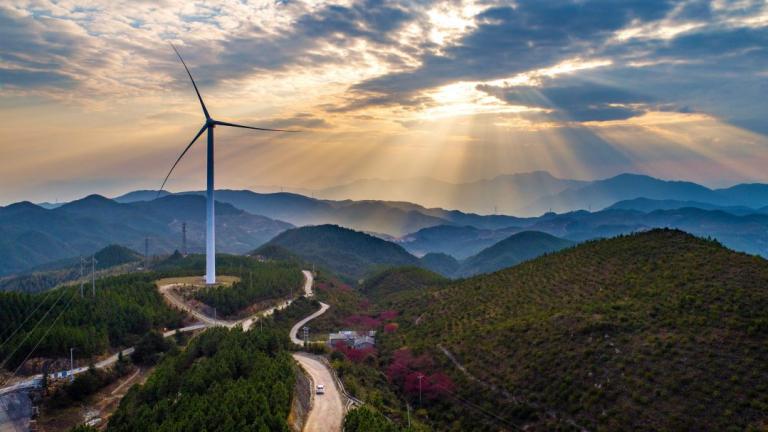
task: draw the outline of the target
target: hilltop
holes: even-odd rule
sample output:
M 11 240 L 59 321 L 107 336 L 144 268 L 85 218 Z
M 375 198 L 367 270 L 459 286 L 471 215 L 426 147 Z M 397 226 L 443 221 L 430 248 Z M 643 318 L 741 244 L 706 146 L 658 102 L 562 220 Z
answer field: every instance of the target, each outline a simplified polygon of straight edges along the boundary
M 418 259 L 398 245 L 364 233 L 333 225 L 321 225 L 292 229 L 279 234 L 262 248 L 266 249 L 275 246 L 281 247 L 309 262 L 328 269 L 347 279 L 357 280 L 374 270 L 381 267 L 408 265 L 418 265 Z M 258 249 L 253 253 L 260 254 L 262 249 Z
M 534 231 L 525 231 L 513 235 L 483 250 L 477 254 L 464 260 L 456 274 L 460 276 L 469 276 L 484 273 L 488 273 L 512 266 L 547 253 L 554 252 L 576 244 L 574 242 L 556 237 L 542 232 Z
M 592 241 L 500 271 L 427 289 L 421 287 L 379 306 L 400 311 L 398 333 L 384 336 L 379 346 L 382 358 L 390 358 L 400 347 L 427 354 L 458 383 L 456 394 L 477 406 L 494 406 L 492 417 L 464 404 L 426 406 L 428 415 L 436 429 L 493 430 L 512 425 L 538 430 L 583 428 L 589 430 L 736 430 L 765 428 L 768 409 L 768 340 L 768 260 L 728 250 L 716 242 L 697 238 L 677 230 L 657 230 L 605 240 Z

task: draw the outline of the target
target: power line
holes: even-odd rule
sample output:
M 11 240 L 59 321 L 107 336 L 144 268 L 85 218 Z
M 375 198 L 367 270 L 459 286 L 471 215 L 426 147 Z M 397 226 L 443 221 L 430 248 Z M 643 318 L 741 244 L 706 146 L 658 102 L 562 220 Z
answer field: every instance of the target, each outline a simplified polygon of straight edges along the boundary
M 440 388 L 452 397 L 452 398 L 468 407 L 473 408 L 486 415 L 496 420 L 517 430 L 522 430 L 522 428 L 508 420 L 488 411 L 476 404 L 462 398 L 448 388 L 438 383 L 432 383 L 432 385 Z M 420 374 L 423 378 L 423 372 L 413 369 L 412 369 L 407 366 L 400 364 L 403 369 Z
M 14 337 L 24 326 L 29 320 L 33 316 L 55 291 L 55 289 L 50 289 L 45 295 L 42 300 L 38 304 L 25 318 L 23 322 L 0 344 L 0 349 Z M 80 263 L 81 279 L 83 275 L 82 258 L 80 258 Z M 73 270 L 76 268 L 77 264 L 74 264 L 71 270 Z M 82 292 L 82 280 L 81 282 L 81 294 Z M 38 321 L 38 325 L 41 320 L 42 318 Z
M 27 334 L 24 338 L 19 344 L 0 364 L 0 368 L 5 366 L 8 360 L 16 353 L 42 322 L 54 308 L 64 296 L 66 293 L 66 289 L 62 289 L 61 294 L 46 312 L 43 316 Z
M 52 329 L 61 317 L 67 310 L 72 301 L 75 297 L 76 291 L 73 290 L 73 295 L 69 299 L 67 303 L 48 328 L 41 338 L 40 338 L 32 349 L 19 364 L 12 374 L 1 384 L 4 385 L 11 378 L 9 377 L 16 375 L 21 368 L 24 364 L 39 346 L 42 342 L 48 335 Z
M 47 300 L 54 291 L 53 289 L 48 291 L 43 300 L 39 302 L 37 306 L 33 310 L 33 311 L 28 314 L 24 320 L 0 345 L 0 350 L 9 341 L 14 337 L 16 333 L 22 329 L 27 322 L 37 311 Z

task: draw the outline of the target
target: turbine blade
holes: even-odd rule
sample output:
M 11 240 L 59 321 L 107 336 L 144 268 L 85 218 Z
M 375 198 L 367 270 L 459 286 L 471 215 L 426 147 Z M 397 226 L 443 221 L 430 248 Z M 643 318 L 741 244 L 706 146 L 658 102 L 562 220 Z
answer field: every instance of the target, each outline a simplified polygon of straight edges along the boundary
M 164 186 L 168 180 L 173 171 L 179 162 L 187 152 L 190 148 L 207 128 L 208 128 L 208 124 L 205 124 L 200 130 L 189 144 L 184 150 L 175 162 L 168 173 L 163 182 L 159 190 L 156 199 L 162 191 Z
M 204 103 L 200 93 L 192 76 L 187 66 L 179 52 L 175 46 L 171 43 L 173 49 L 182 63 L 192 83 L 200 103 L 206 119 L 210 119 L 210 116 Z
M 226 126 L 243 128 L 264 131 L 268 131 L 289 132 L 294 133 L 300 131 L 290 130 L 274 129 L 254 127 L 225 122 L 216 120 L 213 124 L 219 125 Z

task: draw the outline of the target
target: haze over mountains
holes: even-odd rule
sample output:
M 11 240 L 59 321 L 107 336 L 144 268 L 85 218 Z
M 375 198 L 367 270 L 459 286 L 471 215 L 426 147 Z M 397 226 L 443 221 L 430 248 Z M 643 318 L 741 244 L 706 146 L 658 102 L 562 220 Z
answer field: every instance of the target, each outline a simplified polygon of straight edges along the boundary
M 583 210 L 544 214 L 534 217 L 502 215 L 484 215 L 424 206 L 404 201 L 347 200 L 339 201 L 319 199 L 291 193 L 260 193 L 244 190 L 217 190 L 218 247 L 221 252 L 243 253 L 253 250 L 292 226 L 332 224 L 370 233 L 398 244 L 417 257 L 431 254 L 425 260 L 444 270 L 455 266 L 450 260 L 461 261 L 521 231 L 537 231 L 575 242 L 662 227 L 678 228 L 699 236 L 716 238 L 731 249 L 768 256 L 768 186 L 762 184 L 740 185 L 725 189 L 713 190 L 690 182 L 672 182 L 628 174 L 593 182 L 560 181 L 544 172 L 508 176 L 492 181 L 516 191 L 508 196 L 530 198 L 534 204 L 515 204 L 520 207 L 551 206 L 556 209 L 592 206 L 593 212 Z M 200 250 L 203 241 L 204 199 L 201 192 L 171 193 L 151 191 L 134 191 L 111 200 L 95 195 L 48 209 L 26 202 L 0 207 L 0 274 L 19 273 L 48 262 L 90 254 L 110 244 L 118 244 L 143 252 L 145 238 L 150 238 L 150 253 L 169 253 L 182 247 L 181 228 L 183 222 L 187 223 L 188 250 Z M 473 183 L 455 188 L 455 196 L 468 198 L 478 188 L 487 187 L 490 192 L 482 196 L 503 195 L 504 187 Z M 534 194 L 535 184 L 543 184 L 539 195 Z M 379 193 L 388 189 L 382 186 Z
M 404 180 L 361 180 L 344 185 L 316 191 L 314 196 L 336 200 L 349 199 L 362 200 L 408 201 L 430 207 L 440 207 L 484 214 L 500 213 L 521 216 L 537 216 L 550 211 L 559 213 L 582 209 L 599 210 L 619 201 L 641 197 L 660 200 L 696 201 L 721 206 L 735 206 L 762 207 L 768 205 L 768 184 L 743 184 L 721 189 L 711 189 L 693 182 L 660 180 L 649 176 L 634 174 L 621 174 L 610 178 L 591 181 L 559 179 L 544 171 L 497 176 L 491 179 L 459 184 L 452 184 L 428 178 L 419 178 Z
M 144 251 L 145 239 L 149 239 L 150 253 L 167 253 L 182 247 L 182 224 L 186 221 L 188 247 L 190 251 L 201 250 L 204 243 L 205 199 L 198 196 L 168 196 L 156 200 L 131 203 L 120 203 L 95 194 L 48 210 L 27 202 L 18 203 L 0 208 L 0 274 L 20 272 L 48 262 L 90 254 L 110 244 L 118 244 L 140 251 Z M 265 242 L 293 225 L 249 213 L 222 202 L 216 209 L 218 230 L 217 245 L 222 252 L 244 253 Z

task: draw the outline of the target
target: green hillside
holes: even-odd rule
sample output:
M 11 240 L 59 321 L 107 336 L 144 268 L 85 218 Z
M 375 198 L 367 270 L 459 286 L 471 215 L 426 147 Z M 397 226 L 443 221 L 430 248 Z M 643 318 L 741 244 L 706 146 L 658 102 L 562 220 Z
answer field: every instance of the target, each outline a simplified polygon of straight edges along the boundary
M 126 247 L 118 245 L 109 245 L 96 253 L 95 258 L 97 262 L 97 269 L 103 269 L 132 262 L 143 260 L 143 256 L 136 252 Z
M 292 229 L 281 233 L 261 248 L 256 250 L 253 254 L 260 254 L 262 249 L 268 250 L 269 246 L 279 246 L 309 262 L 328 269 L 349 280 L 358 280 L 377 268 L 402 265 L 418 265 L 418 259 L 407 252 L 400 246 L 367 234 L 333 225 L 320 225 Z
M 457 272 L 457 276 L 470 276 L 483 273 L 488 273 L 512 266 L 537 257 L 544 254 L 557 251 L 573 245 L 573 242 L 538 231 L 526 231 L 514 234 L 468 258 L 462 262 L 461 266 Z
M 454 274 L 460 266 L 460 262 L 450 255 L 442 253 L 436 253 L 429 253 L 420 258 L 420 265 L 422 267 L 445 276 L 450 276 Z
M 496 430 L 526 427 L 530 430 L 764 430 L 768 422 L 768 260 L 731 251 L 716 243 L 673 230 L 656 230 L 639 234 L 588 243 L 539 258 L 499 272 L 454 282 L 446 287 L 418 291 L 385 306 L 400 310 L 398 333 L 383 335 L 379 345 L 382 369 L 398 348 L 408 347 L 412 352 L 427 354 L 456 384 L 454 395 L 447 400 L 425 403 L 423 415 L 437 430 Z
M 285 348 L 288 342 L 284 335 L 271 331 L 264 332 L 217 329 L 208 330 L 192 341 L 186 350 L 163 360 L 144 385 L 133 387 L 121 402 L 117 412 L 110 418 L 107 430 L 111 432 L 146 431 L 290 431 L 287 421 L 291 403 L 295 369 L 294 362 Z
M 391 297 L 401 292 L 407 292 L 430 286 L 436 286 L 445 283 L 447 279 L 431 271 L 417 267 L 398 267 L 381 271 L 368 278 L 362 286 L 361 290 L 364 295 L 375 302 Z
M 259 263 L 251 259 L 242 270 L 230 273 L 240 277 L 240 281 L 235 282 L 230 286 L 216 286 L 203 288 L 195 293 L 195 298 L 212 307 L 216 308 L 219 316 L 226 317 L 234 315 L 255 303 L 271 299 L 289 296 L 291 292 L 296 294 L 300 292 L 304 280 L 300 268 L 293 264 L 278 262 Z
M 77 347 L 76 357 L 88 357 L 104 353 L 110 348 L 133 345 L 149 330 L 162 327 L 172 328 L 181 325 L 182 314 L 166 306 L 152 281 L 157 277 L 150 273 L 140 273 L 96 279 L 96 298 L 91 297 L 91 286 L 87 284 L 84 299 L 79 296 L 79 286 L 69 286 L 38 294 L 14 293 L 0 293 L 0 309 L 3 313 L 3 318 L 0 322 L 0 334 L 5 342 L 0 348 L 0 356 L 3 360 L 5 368 L 12 369 L 27 357 L 33 358 L 42 356 L 61 357 L 67 355 L 70 347 Z M 46 324 L 37 326 L 38 320 Z

